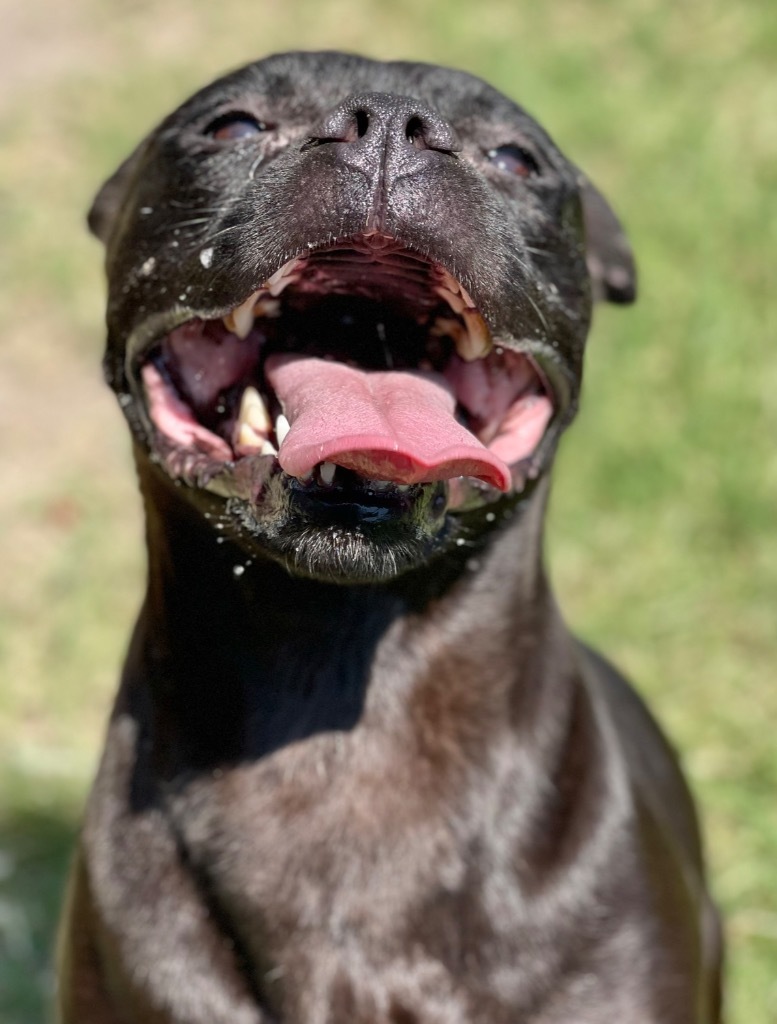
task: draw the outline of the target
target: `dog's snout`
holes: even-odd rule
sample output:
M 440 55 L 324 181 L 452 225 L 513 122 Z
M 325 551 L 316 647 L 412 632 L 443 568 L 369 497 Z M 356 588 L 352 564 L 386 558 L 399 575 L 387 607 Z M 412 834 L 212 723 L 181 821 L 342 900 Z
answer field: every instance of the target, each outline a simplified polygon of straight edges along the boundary
M 396 145 L 454 153 L 460 149 L 460 143 L 454 128 L 437 112 L 417 99 L 385 93 L 368 93 L 349 97 L 327 116 L 313 134 L 316 141 L 348 143 L 355 146 Z

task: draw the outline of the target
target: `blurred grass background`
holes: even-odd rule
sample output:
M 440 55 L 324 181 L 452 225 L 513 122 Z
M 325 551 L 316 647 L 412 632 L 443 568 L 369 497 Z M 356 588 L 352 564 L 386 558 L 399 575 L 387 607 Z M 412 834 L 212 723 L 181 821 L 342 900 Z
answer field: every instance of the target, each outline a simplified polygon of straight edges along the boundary
M 729 1024 L 777 1022 L 777 533 L 777 356 L 774 275 L 777 239 L 777 9 L 772 0 L 600 0 L 429 2 L 414 0 L 218 0 L 0 0 L 0 559 L 0 1024 L 32 1024 L 43 1020 L 52 985 L 51 948 L 63 878 L 142 580 L 141 526 L 125 431 L 99 376 L 103 288 L 99 247 L 86 236 L 82 217 L 97 186 L 152 124 L 196 87 L 223 70 L 277 49 L 328 47 L 447 63 L 479 73 L 524 103 L 609 196 L 627 224 L 642 269 L 640 302 L 632 310 L 599 309 L 589 350 L 583 412 L 560 453 L 549 534 L 550 559 L 559 597 L 573 627 L 608 653 L 638 682 L 682 752 L 703 810 L 715 891 L 725 911 L 729 943 Z

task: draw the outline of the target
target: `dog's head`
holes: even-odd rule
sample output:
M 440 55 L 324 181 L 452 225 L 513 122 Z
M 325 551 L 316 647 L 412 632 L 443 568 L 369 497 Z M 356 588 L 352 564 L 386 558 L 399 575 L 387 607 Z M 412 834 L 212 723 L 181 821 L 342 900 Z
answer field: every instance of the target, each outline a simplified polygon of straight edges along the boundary
M 90 226 L 106 244 L 109 285 L 107 372 L 141 449 L 204 513 L 217 514 L 239 542 L 304 574 L 348 580 L 387 578 L 452 547 L 469 532 L 487 530 L 518 502 L 549 464 L 560 433 L 576 410 L 592 295 L 626 303 L 634 297 L 634 266 L 620 226 L 604 200 L 525 111 L 471 75 L 429 65 L 377 62 L 332 52 L 271 56 L 204 88 L 163 122 L 103 187 L 90 214 Z

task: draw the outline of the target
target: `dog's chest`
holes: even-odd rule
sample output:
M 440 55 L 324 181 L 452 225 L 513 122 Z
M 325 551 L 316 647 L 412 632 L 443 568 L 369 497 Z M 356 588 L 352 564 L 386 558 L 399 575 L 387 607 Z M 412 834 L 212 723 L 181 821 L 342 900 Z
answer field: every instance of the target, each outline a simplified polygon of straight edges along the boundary
M 356 1024 L 371 1024 L 408 1019 L 424 1024 L 512 1024 L 516 1019 L 553 1024 L 566 1019 L 566 984 L 559 973 L 558 951 L 541 925 L 528 927 L 512 873 L 510 852 L 489 849 L 486 836 L 471 841 L 456 825 L 449 805 L 434 800 L 428 781 L 392 757 L 362 757 L 357 738 L 334 735 L 315 738 L 263 764 L 240 768 L 192 788 L 175 802 L 174 815 L 198 879 L 250 965 L 263 999 L 289 1023 L 316 1020 L 323 1011 Z
M 508 1000 L 496 996 L 498 988 L 521 988 L 510 948 L 521 928 L 495 876 L 486 877 L 485 853 L 457 827 L 450 803 L 442 801 L 418 765 L 371 740 L 367 757 L 356 735 L 329 734 L 287 749 L 281 755 L 197 785 L 175 803 L 175 818 L 197 876 L 252 967 L 263 998 L 287 1022 L 346 1018 L 354 1024 L 369 1024 L 406 1019 L 431 1024 L 469 1024 L 480 1019 L 501 1024 Z
M 358 735 L 327 734 L 293 745 L 264 760 L 194 784 L 171 802 L 171 809 L 194 866 L 205 873 L 219 901 L 243 931 L 285 936 L 303 926 L 335 935 L 370 933 L 379 925 L 382 934 L 404 930 L 425 901 L 454 901 L 464 884 L 466 869 L 459 840 L 443 815 L 428 778 L 374 742 L 362 744 Z

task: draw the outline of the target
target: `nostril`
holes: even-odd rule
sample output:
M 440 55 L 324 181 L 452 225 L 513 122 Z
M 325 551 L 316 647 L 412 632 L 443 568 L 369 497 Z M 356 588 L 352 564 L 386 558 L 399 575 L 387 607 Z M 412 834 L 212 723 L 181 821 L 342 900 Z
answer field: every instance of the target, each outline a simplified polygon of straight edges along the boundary
M 353 116 L 356 123 L 356 138 L 364 138 L 370 127 L 370 111 L 356 111 Z
M 410 145 L 419 150 L 432 150 L 449 154 L 453 154 L 459 151 L 460 145 L 455 132 L 451 125 L 439 116 L 430 111 L 427 115 L 422 112 L 416 112 L 408 116 L 404 128 L 405 138 Z
M 366 135 L 369 128 L 370 120 L 370 116 L 368 111 L 360 109 L 354 113 L 357 137 L 362 138 Z
M 330 143 L 354 143 L 363 138 L 368 134 L 373 117 L 370 110 L 361 106 L 352 109 L 344 105 L 324 120 L 302 144 L 303 151 Z
M 419 149 L 423 149 L 427 148 L 424 123 L 419 116 L 415 115 L 409 119 L 405 128 L 405 133 L 407 141 Z

